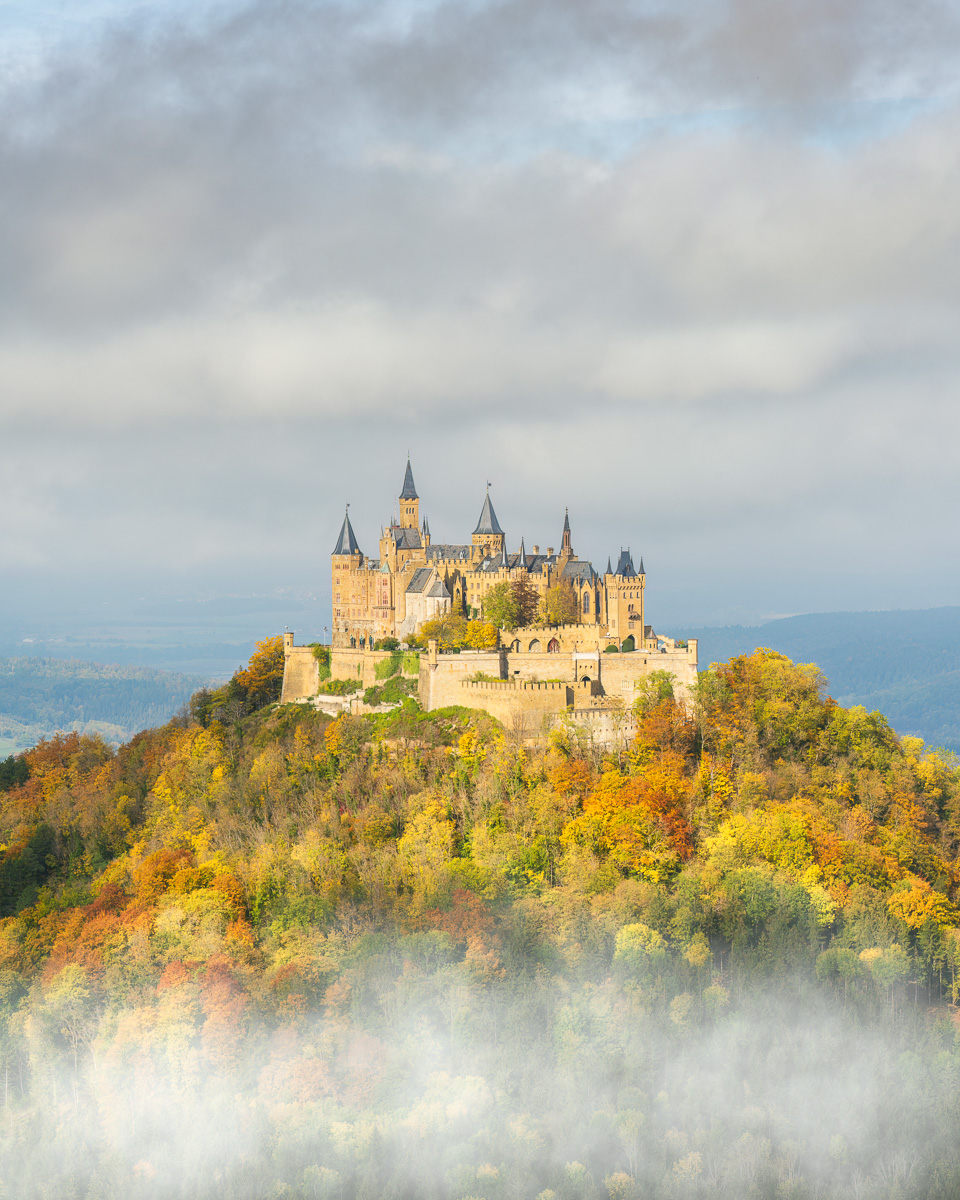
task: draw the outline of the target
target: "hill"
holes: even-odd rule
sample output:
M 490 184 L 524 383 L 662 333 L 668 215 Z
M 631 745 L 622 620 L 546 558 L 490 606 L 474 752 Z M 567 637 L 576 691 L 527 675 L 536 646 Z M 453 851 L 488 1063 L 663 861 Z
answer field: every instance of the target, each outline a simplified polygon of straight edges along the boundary
M 528 746 L 483 714 L 455 708 L 425 715 L 410 699 L 392 713 L 332 720 L 308 706 L 276 706 L 275 643 L 266 642 L 245 671 L 163 727 L 143 732 L 118 749 L 77 733 L 47 741 L 0 768 L 0 1041 L 6 1092 L 0 1127 L 0 1180 L 8 1197 L 423 1197 L 432 1200 L 629 1200 L 698 1197 L 954 1197 L 960 1193 L 960 1054 L 953 1009 L 960 987 L 960 767 L 914 739 L 897 737 L 882 717 L 830 701 L 819 672 L 767 651 L 706 671 L 691 709 L 677 703 L 665 678 L 639 700 L 637 737 L 608 753 L 572 725 Z
M 144 728 L 166 722 L 204 681 L 200 678 L 147 668 L 89 663 L 71 659 L 17 657 L 0 659 L 0 756 L 21 750 L 61 730 L 97 733 L 117 744 Z
M 935 609 L 880 612 L 846 612 L 798 615 L 768 622 L 761 625 L 670 629 L 670 635 L 699 638 L 701 668 L 762 646 L 772 648 L 799 662 L 816 662 L 827 676 L 831 693 L 843 705 L 861 705 L 882 711 L 898 732 L 923 737 L 926 742 L 960 753 L 960 606 Z

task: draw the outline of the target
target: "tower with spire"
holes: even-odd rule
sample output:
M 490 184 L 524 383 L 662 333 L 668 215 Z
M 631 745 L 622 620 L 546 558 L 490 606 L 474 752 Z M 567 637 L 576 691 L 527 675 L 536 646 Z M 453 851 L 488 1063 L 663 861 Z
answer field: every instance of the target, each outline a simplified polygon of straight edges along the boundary
M 494 509 L 489 482 L 470 542 L 452 543 L 434 541 L 425 516 L 421 518 L 419 498 L 408 454 L 394 517 L 380 531 L 379 558 L 368 558 L 362 552 L 347 510 L 331 559 L 334 641 L 343 648 L 368 647 L 387 637 L 408 638 L 417 633 L 423 620 L 451 609 L 469 618 L 482 616 L 486 595 L 499 584 L 514 585 L 520 575 L 542 600 L 545 612 L 548 591 L 559 586 L 571 592 L 576 603 L 576 628 L 594 627 L 587 640 L 639 646 L 645 639 L 643 595 L 645 580 L 642 561 L 636 571 L 630 550 L 621 550 L 615 569 L 610 559 L 601 577 L 588 561 L 579 559 L 573 547 L 569 509 L 565 509 L 559 551 L 527 545 L 521 538 L 519 553 L 508 552 L 505 532 Z M 552 647 L 557 639 L 545 639 Z
M 472 534 L 472 544 L 476 553 L 471 557 L 503 556 L 505 552 L 505 534 L 499 523 L 490 498 L 490 486 L 489 482 L 477 525 Z

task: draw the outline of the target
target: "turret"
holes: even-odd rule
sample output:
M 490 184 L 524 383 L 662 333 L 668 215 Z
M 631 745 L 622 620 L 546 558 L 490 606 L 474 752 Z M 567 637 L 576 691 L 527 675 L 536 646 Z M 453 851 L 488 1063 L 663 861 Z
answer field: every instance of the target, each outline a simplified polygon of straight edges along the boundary
M 498 521 L 490 499 L 488 483 L 487 491 L 478 523 L 472 535 L 472 545 L 482 551 L 495 554 L 504 552 L 505 546 L 505 535 Z
M 419 498 L 415 487 L 410 460 L 408 456 L 402 489 L 399 498 L 400 504 L 399 523 L 402 528 L 408 528 L 419 529 Z

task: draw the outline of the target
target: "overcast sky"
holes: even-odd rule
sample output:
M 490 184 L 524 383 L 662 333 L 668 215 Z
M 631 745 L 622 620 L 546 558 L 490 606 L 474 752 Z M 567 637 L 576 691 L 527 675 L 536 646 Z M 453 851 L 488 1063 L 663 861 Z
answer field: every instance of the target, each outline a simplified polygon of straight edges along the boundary
M 0 551 L 6 595 L 69 577 L 106 590 L 129 578 L 183 591 L 315 588 L 327 604 L 329 557 L 347 500 L 362 549 L 375 554 L 380 525 L 391 517 L 408 450 L 435 540 L 469 540 L 487 482 L 511 544 L 556 544 L 569 505 L 576 550 L 600 566 L 624 544 L 645 557 L 649 615 L 655 626 L 841 608 L 921 607 L 957 603 L 960 563 L 958 443 L 960 352 L 960 5 L 886 0 L 689 0 L 681 5 L 608 0 L 190 3 L 179 0 L 72 0 L 60 3 L 0 3 Z

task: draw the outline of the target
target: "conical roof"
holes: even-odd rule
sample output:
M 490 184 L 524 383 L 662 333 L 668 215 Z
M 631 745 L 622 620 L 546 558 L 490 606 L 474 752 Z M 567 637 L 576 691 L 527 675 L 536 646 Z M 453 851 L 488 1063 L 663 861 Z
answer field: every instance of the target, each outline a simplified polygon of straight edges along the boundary
M 608 561 L 606 569 L 606 575 L 612 575 L 613 573 L 612 568 L 612 564 L 610 556 L 608 556 Z
M 494 534 L 503 536 L 504 532 L 499 524 L 490 499 L 489 492 L 487 492 L 477 527 L 473 530 L 474 534 Z
M 335 555 L 349 555 L 355 553 L 360 553 L 360 549 L 356 539 L 350 522 L 348 513 L 345 513 L 344 521 L 342 526 L 337 544 L 333 553 Z
M 642 556 L 641 556 L 639 568 L 638 572 L 637 572 L 639 576 L 645 576 L 645 571 Z
M 408 457 L 403 484 L 399 499 L 411 500 L 418 499 L 418 495 L 416 490 L 412 473 L 411 463 Z

